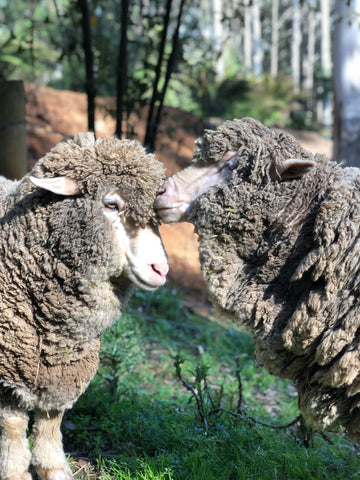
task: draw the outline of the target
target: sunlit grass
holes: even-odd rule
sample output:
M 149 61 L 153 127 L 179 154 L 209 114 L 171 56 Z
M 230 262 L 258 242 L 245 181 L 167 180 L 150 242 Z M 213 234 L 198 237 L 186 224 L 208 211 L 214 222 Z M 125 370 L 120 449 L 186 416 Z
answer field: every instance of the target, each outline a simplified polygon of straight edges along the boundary
M 253 420 L 272 425 L 284 425 L 298 416 L 296 393 L 291 383 L 271 376 L 255 362 L 251 336 L 240 326 L 230 323 L 211 312 L 211 319 L 202 317 L 192 309 L 184 307 L 179 293 L 175 288 L 169 287 L 151 294 L 138 292 L 133 299 L 126 314 L 104 337 L 102 352 L 103 361 L 95 378 L 86 392 L 66 416 L 63 430 L 65 449 L 75 459 L 82 457 L 89 459 L 89 465 L 81 468 L 75 460 L 72 467 L 77 479 L 126 480 L 162 480 L 303 479 L 324 479 L 337 480 L 360 479 L 358 450 L 341 435 L 328 435 L 329 441 L 317 434 L 307 449 L 304 445 L 305 430 L 297 426 L 279 430 L 263 426 Z M 202 389 L 206 421 L 202 421 L 196 398 L 183 384 L 196 386 L 196 372 L 206 372 L 206 386 L 203 378 L 197 386 Z M 218 402 L 222 409 L 237 412 L 239 397 L 238 369 L 242 385 L 241 415 L 232 415 L 222 411 L 214 411 L 213 401 Z M 174 364 L 177 354 L 185 361 L 181 365 L 182 384 L 177 378 Z

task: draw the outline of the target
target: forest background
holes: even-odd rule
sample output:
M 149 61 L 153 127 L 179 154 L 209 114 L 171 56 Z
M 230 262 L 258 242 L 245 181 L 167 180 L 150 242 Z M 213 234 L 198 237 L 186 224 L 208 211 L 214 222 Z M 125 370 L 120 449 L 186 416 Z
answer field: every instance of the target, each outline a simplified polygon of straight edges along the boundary
M 0 108 L 0 135 L 7 135 L 19 124 L 31 134 L 40 129 L 49 142 L 61 140 L 82 122 L 85 114 L 87 128 L 103 135 L 95 113 L 100 108 L 112 120 L 110 134 L 138 139 L 165 161 L 164 132 L 169 138 L 168 144 L 177 143 L 174 155 L 185 146 L 186 154 L 170 167 L 181 168 L 191 159 L 194 138 L 205 128 L 214 128 L 225 119 L 253 116 L 270 126 L 318 133 L 311 147 L 322 137 L 334 140 L 334 159 L 360 167 L 360 0 L 345 1 L 323 0 L 101 0 L 0 0 L 0 100 L 4 85 L 15 80 L 25 82 L 27 121 L 12 121 L 8 110 Z M 359 447 L 348 442 L 341 432 L 314 436 L 304 428 L 298 416 L 296 393 L 292 383 L 271 376 L 256 362 L 251 337 L 245 329 L 219 316 L 208 302 L 197 265 L 196 275 L 189 277 L 189 266 L 198 255 L 192 226 L 181 224 L 171 233 L 161 230 L 175 281 L 154 294 L 136 292 L 125 315 L 103 336 L 100 369 L 90 387 L 66 416 L 63 428 L 63 440 L 76 479 L 82 480 L 250 480 L 297 479 L 359 480 Z M 0 169 L 5 146 L 1 136 Z M 179 244 L 185 245 L 183 258 L 179 255 Z M 177 136 L 179 124 L 186 139 Z M 85 92 L 87 106 L 80 110 Z
M 95 131 L 94 110 L 97 95 L 116 96 L 116 109 L 112 112 L 117 118 L 116 135 L 130 137 L 134 134 L 128 122 L 130 113 L 146 104 L 149 108 L 145 138 L 140 139 L 150 150 L 154 150 L 157 130 L 164 104 L 182 109 L 202 118 L 231 118 L 250 115 L 270 125 L 283 126 L 290 123 L 299 128 L 325 128 L 324 132 L 335 140 L 334 156 L 338 160 L 355 165 L 359 156 L 360 108 L 360 82 L 359 63 L 360 55 L 359 0 L 277 0 L 273 1 L 245 0 L 66 0 L 16 1 L 0 0 L 0 80 L 22 79 L 33 84 L 86 92 L 88 99 L 88 127 Z

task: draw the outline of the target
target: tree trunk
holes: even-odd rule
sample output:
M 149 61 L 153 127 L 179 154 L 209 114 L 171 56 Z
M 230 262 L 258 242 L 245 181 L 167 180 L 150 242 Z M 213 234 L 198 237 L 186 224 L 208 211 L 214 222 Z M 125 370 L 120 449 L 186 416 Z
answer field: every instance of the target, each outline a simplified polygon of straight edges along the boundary
M 172 0 L 167 0 L 165 10 L 164 21 L 162 35 L 159 48 L 159 53 L 157 65 L 155 71 L 155 77 L 152 96 L 149 107 L 149 111 L 147 121 L 147 127 L 144 142 L 145 147 L 152 153 L 155 149 L 155 140 L 156 130 L 157 126 L 155 125 L 153 120 L 155 105 L 158 100 L 159 95 L 158 90 L 158 86 L 161 75 L 161 69 L 163 62 L 167 33 L 170 19 L 170 15 L 172 3 Z
M 299 0 L 293 0 L 293 15 L 292 30 L 291 53 L 291 65 L 293 84 L 293 88 L 295 94 L 299 93 L 300 89 L 300 65 L 301 29 L 301 22 L 300 7 Z
M 166 92 L 174 66 L 178 41 L 179 33 L 184 5 L 186 0 L 181 0 L 179 11 L 177 18 L 177 22 L 173 37 L 172 44 L 172 50 L 169 57 L 166 71 L 164 85 L 161 92 L 159 102 L 160 102 L 157 111 L 155 122 L 154 142 L 155 144 L 157 128 L 160 122 L 161 114 Z
M 0 83 L 0 142 L 1 146 L 0 151 L 0 174 L 11 179 L 18 179 L 24 176 L 27 171 L 26 127 L 25 114 L 25 95 L 23 81 L 8 81 Z
M 359 71 L 360 59 L 360 29 L 357 21 L 350 22 L 350 17 L 354 18 L 359 18 L 360 12 L 360 0 L 351 0 L 349 8 L 346 0 L 337 0 L 336 5 L 336 10 L 339 20 L 336 25 L 335 35 L 334 60 L 334 159 L 347 165 L 360 167 L 360 75 Z
M 262 38 L 261 25 L 260 8 L 260 4 L 259 0 L 253 0 L 252 8 L 253 12 L 253 70 L 255 77 L 261 77 L 263 73 L 263 53 Z
M 222 0 L 212 0 L 212 13 L 213 19 L 212 23 L 213 37 L 213 44 L 215 47 L 215 53 L 216 57 L 214 62 L 214 66 L 216 74 L 217 81 L 221 82 L 224 78 L 224 67 L 223 46 L 224 36 L 223 32 L 222 13 L 222 7 L 223 3 Z
M 332 123 L 332 109 L 330 97 L 330 82 L 332 71 L 331 48 L 331 36 L 330 13 L 330 0 L 321 0 L 320 4 L 321 8 L 321 74 L 323 81 L 323 93 L 321 103 L 321 116 L 319 119 L 320 123 L 326 127 L 330 127 Z
M 307 29 L 308 27 L 307 50 L 307 54 L 304 62 L 304 66 L 305 76 L 304 85 L 305 89 L 310 97 L 313 97 L 314 81 L 315 50 L 316 34 L 315 36 L 316 28 L 316 15 L 314 2 L 310 1 L 308 4 L 308 12 L 307 18 L 308 22 Z
M 88 131 L 95 131 L 95 87 L 93 65 L 93 58 L 92 45 L 90 21 L 89 9 L 87 0 L 78 0 L 82 15 L 82 23 L 83 45 L 85 56 L 86 78 L 86 89 L 88 104 Z
M 252 65 L 252 25 L 251 18 L 252 14 L 249 0 L 245 0 L 244 5 L 244 53 L 245 67 L 246 75 L 251 75 L 253 70 Z
M 277 77 L 278 73 L 278 62 L 279 40 L 279 0 L 273 0 L 272 5 L 272 25 L 271 48 L 271 60 L 270 73 L 273 78 Z
M 122 123 L 124 107 L 124 98 L 126 94 L 127 86 L 127 34 L 128 22 L 129 0 L 122 0 L 121 9 L 121 29 L 119 49 L 117 68 L 117 98 L 116 121 L 116 136 L 121 139 L 122 137 Z

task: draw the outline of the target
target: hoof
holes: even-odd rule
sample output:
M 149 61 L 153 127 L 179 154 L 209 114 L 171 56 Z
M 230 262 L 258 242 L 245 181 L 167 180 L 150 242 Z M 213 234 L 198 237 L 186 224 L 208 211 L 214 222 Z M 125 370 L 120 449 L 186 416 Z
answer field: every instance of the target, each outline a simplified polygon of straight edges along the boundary
M 26 471 L 19 475 L 13 475 L 9 477 L 6 477 L 5 480 L 32 480 L 32 477 L 30 473 Z
M 70 468 L 63 469 L 63 468 L 59 469 L 55 468 L 57 469 L 41 469 L 37 470 L 38 476 L 39 476 L 41 480 L 73 480 L 73 476 L 71 471 Z

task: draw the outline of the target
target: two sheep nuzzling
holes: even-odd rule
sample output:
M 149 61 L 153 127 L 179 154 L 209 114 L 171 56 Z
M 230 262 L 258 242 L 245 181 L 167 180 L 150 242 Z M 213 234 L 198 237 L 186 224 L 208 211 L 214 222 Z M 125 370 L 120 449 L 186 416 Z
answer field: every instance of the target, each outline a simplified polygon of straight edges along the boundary
M 257 357 L 271 374 L 294 380 L 298 392 L 300 410 L 307 424 L 314 429 L 332 429 L 342 426 L 353 441 L 360 441 L 360 187 L 360 169 L 343 167 L 318 154 L 314 155 L 302 148 L 294 137 L 278 130 L 268 128 L 252 118 L 224 122 L 216 131 L 207 131 L 196 143 L 193 165 L 167 180 L 159 191 L 155 205 L 164 222 L 187 221 L 193 223 L 199 236 L 199 254 L 202 272 L 214 302 L 221 310 L 250 326 L 255 344 Z
M 135 287 L 152 290 L 164 284 L 168 269 L 166 256 L 157 229 L 157 217 L 153 207 L 157 190 L 164 180 L 163 166 L 137 142 L 112 138 L 97 139 L 91 133 L 76 135 L 74 139 L 59 144 L 37 163 L 31 172 L 19 181 L 0 180 L 0 303 L 1 307 L 0 330 L 0 480 L 30 480 L 29 467 L 31 460 L 41 480 L 70 480 L 72 476 L 63 451 L 60 426 L 64 410 L 70 408 L 87 386 L 97 370 L 100 336 L 121 314 L 128 299 Z M 34 410 L 33 449 L 30 453 L 27 437 L 28 410 Z

